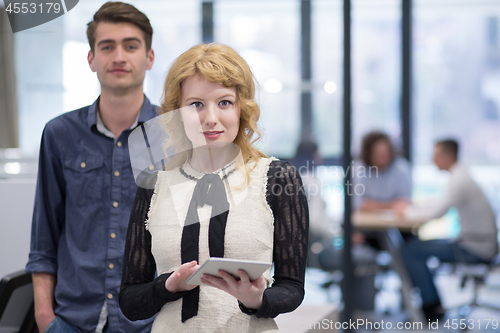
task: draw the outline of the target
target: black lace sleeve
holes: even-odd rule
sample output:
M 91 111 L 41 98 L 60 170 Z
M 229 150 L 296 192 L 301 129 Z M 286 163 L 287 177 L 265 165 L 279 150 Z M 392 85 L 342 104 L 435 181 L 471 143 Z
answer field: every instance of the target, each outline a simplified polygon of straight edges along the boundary
M 186 292 L 170 293 L 165 287 L 165 281 L 171 274 L 163 274 L 155 279 L 156 268 L 156 264 L 153 256 L 151 252 L 151 234 L 145 228 L 145 222 L 149 208 L 153 191 L 139 188 L 136 195 L 130 218 L 125 248 L 119 304 L 122 312 L 129 320 L 137 320 L 150 318 L 156 314 L 164 304 L 170 301 L 175 301 L 183 296 Z
M 261 317 L 276 317 L 279 313 L 291 312 L 301 304 L 305 294 L 304 285 L 308 239 L 309 217 L 307 201 L 300 176 L 295 167 L 290 162 L 272 161 L 269 169 L 266 198 L 274 216 L 274 242 L 273 257 L 275 273 L 273 285 L 264 291 L 262 306 L 257 310 L 252 310 L 245 307 L 240 303 L 240 307 L 243 312 Z

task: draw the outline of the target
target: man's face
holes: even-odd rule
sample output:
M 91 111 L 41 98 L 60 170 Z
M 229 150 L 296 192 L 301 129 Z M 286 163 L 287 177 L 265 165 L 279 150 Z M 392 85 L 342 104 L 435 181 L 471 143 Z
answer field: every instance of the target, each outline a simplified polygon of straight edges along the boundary
M 93 72 L 96 72 L 101 85 L 101 90 L 108 90 L 118 93 L 126 93 L 131 90 L 137 88 L 142 87 L 145 75 L 145 71 L 152 67 L 154 59 L 154 53 L 151 49 L 146 52 L 146 46 L 143 32 L 136 26 L 130 23 L 114 23 L 102 22 L 97 25 L 95 33 L 95 38 L 94 53 L 89 50 L 88 59 L 89 65 Z
M 451 162 L 449 154 L 445 153 L 440 145 L 435 145 L 434 147 L 433 156 L 433 160 L 434 164 L 438 167 L 439 170 L 447 170 Z

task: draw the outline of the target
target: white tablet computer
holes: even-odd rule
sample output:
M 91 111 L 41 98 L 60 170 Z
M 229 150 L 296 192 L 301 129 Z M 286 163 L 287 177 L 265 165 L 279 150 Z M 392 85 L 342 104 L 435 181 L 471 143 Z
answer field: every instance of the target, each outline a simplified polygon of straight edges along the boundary
M 223 270 L 231 274 L 236 277 L 238 277 L 238 270 L 241 269 L 245 271 L 249 276 L 251 281 L 257 279 L 264 271 L 272 266 L 272 263 L 255 261 L 234 259 L 225 258 L 211 257 L 194 273 L 190 276 L 186 282 L 188 284 L 200 285 L 201 283 L 200 279 L 205 273 L 219 277 L 218 271 Z

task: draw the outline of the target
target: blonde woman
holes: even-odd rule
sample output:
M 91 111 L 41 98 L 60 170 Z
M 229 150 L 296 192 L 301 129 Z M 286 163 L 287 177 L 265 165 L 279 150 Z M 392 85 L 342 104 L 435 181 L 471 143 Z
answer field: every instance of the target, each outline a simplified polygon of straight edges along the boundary
M 131 215 L 125 251 L 120 306 L 124 314 L 131 320 L 145 319 L 157 315 L 151 332 L 273 332 L 278 330 L 273 318 L 282 313 L 292 311 L 300 305 L 304 296 L 304 280 L 308 238 L 308 209 L 300 178 L 293 165 L 266 156 L 252 145 L 259 136 L 256 125 L 261 113 L 254 99 L 255 87 L 252 73 L 247 63 L 229 46 L 217 44 L 195 46 L 178 57 L 167 74 L 161 113 L 169 120 L 162 124 L 170 131 L 167 146 L 173 144 L 179 153 L 176 162 L 164 171 L 159 171 L 154 190 L 139 188 Z M 204 275 L 200 286 L 186 284 L 186 280 L 208 257 L 215 257 L 274 262 L 274 275 L 272 279 L 269 270 L 253 281 L 240 269 L 238 279 L 223 271 L 217 276 Z M 212 215 L 203 215 L 204 203 L 211 205 Z M 212 159 L 210 154 L 217 154 L 219 165 Z M 236 155 L 231 146 L 239 148 Z M 179 112 L 173 111 L 188 106 Z

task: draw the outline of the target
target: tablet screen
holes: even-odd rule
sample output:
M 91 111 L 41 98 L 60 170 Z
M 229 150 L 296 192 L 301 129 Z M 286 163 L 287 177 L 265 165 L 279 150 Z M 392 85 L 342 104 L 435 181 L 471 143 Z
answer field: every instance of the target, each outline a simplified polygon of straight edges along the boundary
M 249 276 L 251 280 L 255 280 L 273 265 L 271 263 L 255 261 L 212 257 L 207 260 L 186 282 L 188 284 L 200 285 L 201 283 L 200 279 L 205 273 L 219 277 L 218 272 L 219 270 L 223 270 L 231 274 L 236 277 L 238 277 L 238 270 L 241 269 L 245 271 Z

